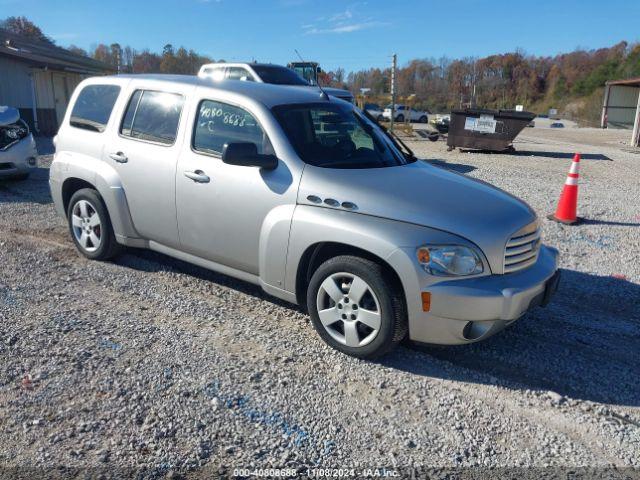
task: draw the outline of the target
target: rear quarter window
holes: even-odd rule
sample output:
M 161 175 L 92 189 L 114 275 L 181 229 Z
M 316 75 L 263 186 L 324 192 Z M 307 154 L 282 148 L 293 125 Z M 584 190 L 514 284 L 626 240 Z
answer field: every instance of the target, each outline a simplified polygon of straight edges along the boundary
M 81 90 L 76 100 L 71 113 L 70 121 L 70 125 L 75 127 L 98 132 L 103 132 L 105 129 L 116 101 L 120 92 L 120 87 L 116 85 L 88 85 Z

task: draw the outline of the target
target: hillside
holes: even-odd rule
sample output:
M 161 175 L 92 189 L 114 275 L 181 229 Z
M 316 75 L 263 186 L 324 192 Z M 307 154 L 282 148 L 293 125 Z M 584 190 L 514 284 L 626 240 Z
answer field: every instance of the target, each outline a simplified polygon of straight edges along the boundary
M 493 108 L 511 108 L 522 103 L 529 111 L 544 112 L 551 108 L 557 108 L 572 117 L 587 123 L 597 123 L 602 99 L 602 88 L 606 80 L 640 76 L 640 45 L 621 42 L 611 47 L 588 51 L 580 50 L 551 57 L 539 57 L 519 52 L 494 55 L 482 58 L 470 58 L 451 60 L 447 58 L 413 60 L 398 70 L 398 90 L 401 95 L 416 94 L 416 106 L 439 111 L 471 104 Z M 364 87 L 371 88 L 372 95 L 381 95 L 389 92 L 390 69 L 371 69 L 350 73 L 346 78 L 346 84 L 355 93 Z

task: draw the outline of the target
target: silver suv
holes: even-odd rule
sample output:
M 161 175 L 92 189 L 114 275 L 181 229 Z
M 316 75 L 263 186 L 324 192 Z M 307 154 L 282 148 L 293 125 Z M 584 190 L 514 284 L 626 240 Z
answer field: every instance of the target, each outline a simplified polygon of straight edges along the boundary
M 487 338 L 524 314 L 530 308 L 547 302 L 558 285 L 557 250 L 541 245 L 538 217 L 525 203 L 490 185 L 435 167 L 401 151 L 397 143 L 351 104 L 312 91 L 255 82 L 210 81 L 187 76 L 123 76 L 91 78 L 79 84 L 55 141 L 56 153 L 50 172 L 50 187 L 57 211 L 67 219 L 71 235 L 79 251 L 88 258 L 102 260 L 115 256 L 123 246 L 145 247 L 261 286 L 268 293 L 307 309 L 320 336 L 332 347 L 356 357 L 374 357 L 390 350 L 403 339 L 440 344 L 464 344 Z

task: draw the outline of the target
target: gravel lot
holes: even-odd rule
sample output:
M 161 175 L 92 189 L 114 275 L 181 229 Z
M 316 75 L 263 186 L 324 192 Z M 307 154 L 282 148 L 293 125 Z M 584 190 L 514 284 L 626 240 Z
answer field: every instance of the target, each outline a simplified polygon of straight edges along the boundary
M 234 468 L 305 467 L 544 467 L 636 467 L 625 473 L 638 475 L 640 466 L 640 154 L 623 151 L 628 132 L 568 128 L 560 131 L 534 127 L 518 137 L 516 155 L 446 152 L 445 142 L 414 141 L 410 144 L 422 159 L 492 183 L 528 201 L 542 218 L 553 211 L 575 150 L 583 152 L 579 214 L 587 219 L 582 225 L 568 227 L 544 220 L 544 240 L 561 251 L 562 284 L 551 306 L 528 313 L 509 329 L 483 343 L 459 347 L 402 347 L 377 363 L 359 361 L 334 352 L 320 341 L 305 314 L 262 293 L 258 288 L 151 252 L 130 250 L 114 263 L 89 262 L 76 253 L 63 220 L 55 215 L 47 185 L 49 155 L 40 156 L 40 169 L 27 182 L 0 182 L 0 466 L 19 472 L 77 474 L 89 470 L 112 476 L 168 477 L 232 475 Z

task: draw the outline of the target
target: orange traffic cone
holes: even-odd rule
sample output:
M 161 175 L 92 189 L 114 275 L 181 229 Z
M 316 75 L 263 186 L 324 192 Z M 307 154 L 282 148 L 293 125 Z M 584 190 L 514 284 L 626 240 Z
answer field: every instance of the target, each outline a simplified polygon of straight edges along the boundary
M 579 175 L 580 153 L 576 153 L 574 157 L 561 195 L 559 201 L 555 214 L 547 216 L 549 219 L 566 224 L 574 224 L 580 221 L 577 215 L 578 181 Z

